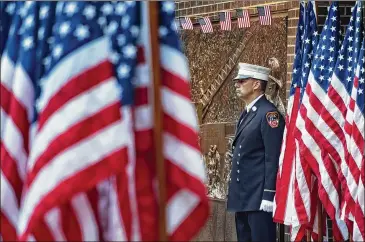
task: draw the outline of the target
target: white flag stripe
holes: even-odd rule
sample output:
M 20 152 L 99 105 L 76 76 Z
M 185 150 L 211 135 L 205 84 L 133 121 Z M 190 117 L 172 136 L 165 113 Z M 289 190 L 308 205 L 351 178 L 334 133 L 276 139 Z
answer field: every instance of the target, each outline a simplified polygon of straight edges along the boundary
M 86 194 L 82 193 L 81 193 L 72 198 L 71 203 L 81 229 L 82 239 L 84 241 L 98 241 L 99 239 L 99 234 L 98 225 L 93 210 Z
M 69 80 L 86 70 L 89 69 L 110 58 L 109 41 L 108 37 L 102 37 L 84 45 L 82 48 L 81 48 L 70 53 L 68 57 L 58 63 L 54 68 L 51 75 L 44 80 L 42 80 L 43 86 L 44 91 L 42 93 L 39 101 L 40 105 L 40 113 L 44 107 L 49 101 Z M 69 70 L 66 73 L 65 70 Z
M 316 159 L 316 161 L 320 164 L 319 167 L 323 174 L 328 174 L 324 165 L 323 164 L 324 161 L 320 155 L 321 153 L 320 149 L 316 142 L 314 141 L 312 136 L 308 132 L 308 134 L 313 141 L 312 145 L 314 144 L 317 146 L 310 146 L 306 145 L 306 147 L 311 147 L 310 151 Z M 345 152 L 341 142 L 338 139 L 336 135 L 335 137 L 331 137 L 331 139 L 327 139 L 333 147 L 337 147 L 337 152 L 338 150 L 341 160 L 345 160 Z M 351 183 L 350 181 L 354 179 L 351 172 L 348 172 L 349 168 L 347 162 L 341 162 L 340 168 L 343 175 L 346 180 L 347 184 Z M 321 120 L 315 109 L 311 105 L 307 105 L 307 112 L 312 114 L 308 118 L 314 123 L 319 120 Z M 323 130 L 330 129 L 324 121 L 323 125 L 323 129 L 320 130 L 323 135 L 325 136 L 329 134 L 328 132 L 323 132 Z M 326 180 L 331 179 L 329 176 L 325 178 L 321 175 L 322 184 L 327 183 L 330 181 L 332 185 L 332 180 Z M 331 194 L 338 193 L 333 190 L 329 189 L 327 192 L 328 194 L 333 193 Z M 338 203 L 336 204 L 333 203 L 334 201 L 331 200 L 332 204 L 334 205 L 337 212 Z M 304 134 L 305 137 L 303 139 L 303 132 L 302 137 L 303 141 L 310 138 Z M 315 85 L 311 88 L 313 89 L 321 88 Z M 307 94 L 303 99 L 303 101 L 308 98 Z M 299 116 L 298 119 L 299 121 Z
M 321 181 L 325 181 L 325 185 L 323 185 L 333 206 L 335 207 L 336 211 L 339 209 L 339 198 L 335 188 L 329 175 L 323 164 L 323 162 L 319 152 L 312 152 L 320 150 L 320 148 L 309 133 L 308 133 L 306 129 L 302 129 L 302 139 L 307 148 L 311 146 L 310 151 L 313 156 L 319 164 L 319 170 L 321 178 Z M 300 114 L 298 116 L 297 123 L 304 126 L 304 121 Z
M 1 210 L 5 215 L 11 224 L 16 228 L 18 219 L 19 213 L 17 205 L 18 204 L 16 196 L 9 182 L 6 178 L 2 171 L 0 170 L 1 172 L 0 181 L 1 192 L 2 194 L 6 194 L 6 196 L 1 195 Z
M 178 122 L 187 126 L 193 130 L 197 130 L 198 128 L 197 122 L 197 118 L 195 114 L 195 109 L 191 104 L 186 98 L 182 96 L 177 94 L 169 89 L 170 88 L 163 87 L 161 91 L 162 95 L 162 106 L 165 113 L 169 115 L 173 118 Z M 181 107 L 181 109 L 182 110 L 176 110 L 176 106 Z M 182 112 L 180 111 L 185 110 Z
M 20 65 L 17 65 L 14 69 L 14 65 L 6 54 L 1 60 L 1 84 L 8 89 L 23 106 L 27 111 L 28 117 L 28 121 L 32 121 L 33 112 L 34 94 L 34 90 L 33 85 L 30 79 L 26 73 Z
M 32 169 L 38 159 L 48 147 L 51 142 L 60 135 L 65 132 L 71 127 L 81 121 L 96 114 L 109 105 L 119 101 L 120 96 L 114 82 L 115 78 L 112 78 L 107 81 L 99 84 L 83 94 L 79 95 L 68 102 L 49 118 L 41 130 L 37 135 L 35 139 L 34 144 L 28 163 L 28 169 Z M 101 98 L 99 94 L 109 94 Z M 94 105 L 89 105 L 91 101 Z M 88 105 L 88 109 L 83 108 Z
M 142 105 L 144 106 L 139 106 L 139 107 L 135 109 L 135 113 L 136 119 L 135 126 L 136 130 L 140 131 L 147 130 L 151 129 L 153 126 L 153 120 L 150 118 L 153 112 L 151 105 Z
M 107 230 L 105 235 L 106 235 L 105 239 L 108 241 L 126 241 L 127 237 L 125 233 L 125 229 L 124 224 L 120 215 L 120 211 L 118 198 L 116 189 L 115 188 L 115 179 L 113 179 L 110 188 L 110 193 L 108 194 L 108 198 L 110 206 L 109 207 L 107 212 L 108 216 L 108 230 Z
M 186 161 L 201 161 L 200 153 L 196 150 L 192 148 L 170 134 L 164 133 L 163 137 L 164 141 L 165 145 L 163 155 L 175 165 L 180 168 L 185 172 L 199 180 L 205 180 L 206 178 L 205 173 L 205 169 L 202 163 L 197 162 L 193 162 L 189 163 Z
M 3 133 L 1 138 L 2 144 L 11 157 L 15 160 L 17 166 L 17 170 L 20 177 L 23 182 L 26 176 L 27 154 L 24 149 L 23 142 L 23 137 L 21 133 L 13 121 L 13 119 L 9 118 L 2 108 L 0 108 L 1 115 L 3 119 L 1 121 L 4 125 L 5 132 Z
M 22 208 L 22 216 L 19 220 L 19 230 L 22 234 L 25 230 L 33 211 L 39 204 L 44 196 L 49 193 L 62 181 L 71 177 L 76 173 L 81 171 L 99 161 L 105 156 L 114 152 L 122 147 L 128 142 L 127 137 L 119 135 L 123 132 L 123 123 L 118 122 L 111 125 L 98 132 L 98 134 L 91 137 L 78 143 L 78 145 L 71 147 L 58 155 L 52 160 L 40 171 L 28 190 L 24 200 L 24 205 Z M 83 160 L 83 162 L 73 162 L 76 156 Z M 95 150 L 95 152 L 90 153 L 89 150 Z M 49 179 L 50 176 L 54 176 L 52 180 Z M 100 147 L 96 151 L 94 147 Z M 72 166 L 67 164 L 71 162 Z M 79 157 L 81 153 L 83 156 Z
M 49 231 L 52 235 L 56 242 L 57 241 L 67 241 L 66 237 L 60 225 L 61 221 L 61 213 L 59 208 L 54 208 L 45 214 L 45 223 L 48 225 Z
M 160 49 L 161 47 L 160 53 L 161 59 L 161 63 L 164 68 L 164 69 L 173 74 L 180 77 L 180 79 L 190 82 L 190 76 L 188 64 L 186 57 L 176 50 L 166 45 L 161 44 Z M 175 68 L 178 66 L 180 68 Z
M 171 198 L 167 205 L 167 232 L 170 234 L 174 233 L 177 228 L 189 215 L 193 210 L 199 203 L 199 198 L 193 193 L 188 190 L 184 189 L 180 191 Z
M 310 221 L 313 214 L 311 214 L 311 208 L 313 205 L 310 199 L 311 197 L 307 195 L 311 193 L 311 189 L 305 178 L 305 173 L 303 169 L 301 156 L 300 153 L 298 140 L 295 140 L 296 149 L 295 158 L 295 177 L 296 181 L 298 184 L 298 188 L 301 198 L 302 201 L 304 205 L 308 219 L 308 221 Z M 299 226 L 299 220 L 298 223 L 293 223 L 294 226 Z M 296 216 L 293 218 L 298 219 L 298 217 Z M 299 116 L 298 114 L 298 120 L 300 117 Z M 295 203 L 295 198 L 294 201 Z M 295 214 L 296 215 L 296 211 Z

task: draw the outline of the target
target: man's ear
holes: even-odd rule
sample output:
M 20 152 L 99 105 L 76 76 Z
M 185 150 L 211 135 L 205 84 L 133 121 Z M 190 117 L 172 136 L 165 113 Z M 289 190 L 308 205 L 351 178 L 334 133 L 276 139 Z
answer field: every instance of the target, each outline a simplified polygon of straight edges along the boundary
M 261 85 L 260 81 L 256 80 L 255 80 L 253 84 L 253 88 L 256 92 L 256 90 L 260 90 L 261 89 Z

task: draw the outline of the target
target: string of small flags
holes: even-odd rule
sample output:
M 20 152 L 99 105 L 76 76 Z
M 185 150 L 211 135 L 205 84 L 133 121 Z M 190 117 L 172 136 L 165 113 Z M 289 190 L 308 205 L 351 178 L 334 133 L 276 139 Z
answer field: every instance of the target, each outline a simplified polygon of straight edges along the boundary
M 237 24 L 238 28 L 250 28 L 250 18 L 249 14 L 248 9 L 236 9 Z M 271 25 L 272 19 L 270 8 L 270 6 L 258 6 L 257 8 L 259 19 L 260 25 Z M 232 27 L 232 11 L 223 11 L 218 14 L 221 30 L 230 31 Z M 176 29 L 179 30 L 181 29 L 186 30 L 193 30 L 194 26 L 192 21 L 190 17 L 181 17 L 175 20 Z M 209 17 L 202 17 L 198 18 L 198 22 L 201 28 L 203 33 L 213 33 L 213 28 L 212 23 Z

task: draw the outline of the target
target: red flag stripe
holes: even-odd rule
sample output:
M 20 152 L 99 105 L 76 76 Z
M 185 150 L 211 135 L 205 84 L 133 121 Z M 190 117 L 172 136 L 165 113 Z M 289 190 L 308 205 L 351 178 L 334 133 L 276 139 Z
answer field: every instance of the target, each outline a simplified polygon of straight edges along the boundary
M 288 198 L 287 193 L 289 195 L 290 181 L 292 174 L 295 158 L 295 149 L 294 130 L 299 108 L 299 104 L 300 90 L 301 89 L 297 88 L 294 95 L 289 99 L 288 104 L 288 114 L 286 118 L 286 125 L 284 133 L 284 138 L 282 146 L 281 153 L 279 161 L 279 169 L 277 178 L 276 191 L 275 201 L 276 207 L 274 215 L 274 221 L 281 223 L 285 223 L 287 219 L 285 219 L 287 210 L 286 210 Z
M 47 123 L 39 133 L 37 133 L 37 137 L 33 145 L 34 146 L 28 162 L 28 169 L 31 170 L 40 156 L 45 152 L 50 142 L 69 130 L 76 124 L 96 115 L 102 110 L 107 107 L 111 106 L 115 107 L 109 111 L 114 113 L 114 121 L 118 121 L 120 117 L 120 112 L 119 107 L 120 107 L 119 94 L 112 80 L 103 83 L 84 94 L 79 96 L 73 100 L 69 101 L 67 105 L 50 117 Z M 85 108 L 89 100 L 97 100 L 101 92 L 108 93 L 108 96 L 94 103 L 92 106 Z M 99 126 L 105 126 L 101 120 L 95 120 L 96 123 L 100 122 Z M 77 112 L 73 111 L 78 107 L 82 109 Z M 86 134 L 81 133 L 77 135 L 83 136 Z M 66 115 L 72 113 L 74 115 Z M 62 126 L 60 126 L 60 122 L 62 122 Z M 117 102 L 119 105 L 116 105 Z
M 38 202 L 35 206 L 29 207 L 29 205 L 24 207 L 24 210 L 28 212 L 28 209 L 31 209 L 30 216 L 21 218 L 19 226 L 20 232 L 20 240 L 25 241 L 29 234 L 36 230 L 34 226 L 36 226 L 44 215 L 44 213 L 50 210 L 56 204 L 63 203 L 61 202 L 70 200 L 70 195 L 87 190 L 111 175 L 120 172 L 125 169 L 125 165 L 123 161 L 127 161 L 127 149 L 118 149 L 112 152 L 106 152 L 108 155 L 95 162 L 94 160 L 93 164 L 82 164 L 87 167 L 79 170 L 78 176 L 68 176 L 54 188 L 46 193 L 42 200 Z M 25 199 L 29 199 L 33 191 L 29 191 Z M 28 201 L 32 203 L 34 202 Z
M 335 217 L 339 200 L 339 196 L 337 190 L 336 182 L 336 178 L 337 174 L 333 172 L 332 167 L 329 167 L 330 164 L 325 164 L 322 157 L 318 157 L 318 155 L 312 153 L 307 147 L 311 147 L 314 149 L 320 149 L 313 139 L 309 133 L 306 129 L 297 130 L 296 138 L 300 141 L 300 150 L 306 151 L 306 155 L 305 159 L 310 166 L 312 170 L 319 180 L 319 181 L 327 181 L 326 187 L 327 189 L 323 191 L 324 187 L 321 182 L 319 184 L 320 198 L 326 209 L 331 218 Z M 298 121 L 300 125 L 306 127 L 310 124 L 307 122 L 303 125 L 304 120 L 306 117 L 306 108 L 303 106 L 300 110 L 300 116 L 298 116 Z M 326 169 L 319 169 L 319 165 L 328 168 Z M 306 133 L 301 133 L 303 131 Z
M 1 144 L 6 150 L 10 157 L 12 157 L 15 162 L 18 174 L 22 181 L 25 179 L 27 158 L 27 154 L 24 148 L 23 143 L 23 137 L 17 128 L 12 119 L 7 116 L 4 111 L 0 107 L 1 118 L 3 119 L 0 121 L 5 123 L 4 126 L 5 132 L 1 136 Z M 4 159 L 2 162 L 6 162 Z
M 112 66 L 110 62 L 105 60 L 96 65 L 89 68 L 80 74 L 74 77 L 65 83 L 65 84 L 55 95 L 51 97 L 44 109 L 40 114 L 38 121 L 39 125 L 38 128 L 38 132 L 42 130 L 43 126 L 50 117 L 65 105 L 69 103 L 71 99 L 77 98 L 83 93 L 87 92 L 91 89 L 97 86 L 113 77 L 113 73 Z
M 3 212 L 4 211 L 0 211 L 0 220 L 1 236 L 3 241 L 17 241 L 16 224 L 12 224 L 8 219 Z
M 78 221 L 74 211 L 73 208 L 70 203 L 66 203 L 66 204 L 60 206 L 60 223 L 62 227 L 63 232 L 67 241 L 81 241 L 83 240 L 80 226 L 79 221 Z
M 16 98 L 3 84 L 0 84 L 1 107 L 5 112 L 12 120 L 19 131 L 23 138 L 23 144 L 24 150 L 25 150 L 27 154 L 29 150 L 28 144 L 29 138 L 29 126 L 27 110 L 26 109 Z M 2 126 L 7 123 L 3 120 L 1 121 L 5 123 Z
M 27 115 L 27 119 L 29 122 L 32 120 L 34 109 L 33 111 L 34 99 L 34 88 L 31 80 L 21 66 L 21 65 L 14 66 L 14 64 L 9 58 L 6 54 L 2 56 L 1 63 L 1 85 L 7 89 L 11 94 L 14 98 L 14 99 L 18 101 L 21 106 L 25 108 Z
M 19 174 L 17 164 L 16 162 L 7 151 L 5 147 L 1 141 L 0 145 L 1 155 L 1 175 L 5 177 L 9 183 L 12 188 L 13 191 L 16 198 L 16 202 L 17 206 L 20 206 L 20 202 L 23 186 L 23 182 Z
M 75 124 L 67 129 L 67 131 L 63 133 L 56 137 L 48 144 L 46 152 L 42 153 L 35 162 L 32 170 L 28 173 L 27 186 L 31 186 L 33 182 L 37 177 L 38 174 L 43 168 L 51 163 L 54 158 L 60 155 L 70 147 L 87 138 L 92 135 L 96 134 L 107 126 L 113 124 L 119 119 L 120 115 L 116 110 L 118 110 L 120 104 L 117 102 L 101 110 L 96 114 L 92 116 L 87 118 L 80 122 Z M 100 122 L 102 117 L 103 123 Z M 80 135 L 73 135 L 78 134 Z

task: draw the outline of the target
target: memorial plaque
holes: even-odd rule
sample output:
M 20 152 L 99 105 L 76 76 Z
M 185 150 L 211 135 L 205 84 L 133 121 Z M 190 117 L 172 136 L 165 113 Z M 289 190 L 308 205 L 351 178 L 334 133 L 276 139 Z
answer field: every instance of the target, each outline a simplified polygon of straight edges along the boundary
M 218 152 L 222 154 L 226 152 L 225 130 L 225 124 L 219 123 L 217 124 L 205 124 L 201 126 L 201 146 L 203 154 L 209 153 L 208 152 L 211 145 L 217 145 L 217 148 Z

